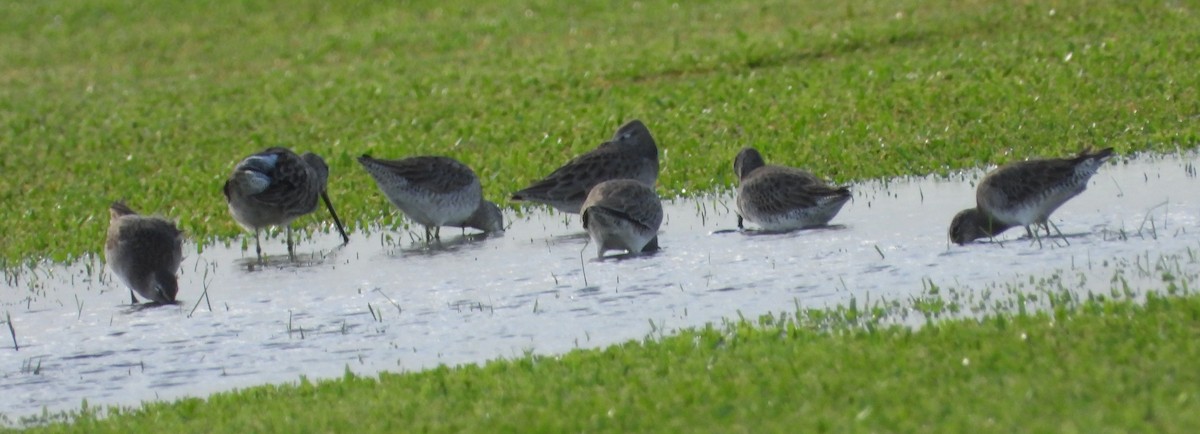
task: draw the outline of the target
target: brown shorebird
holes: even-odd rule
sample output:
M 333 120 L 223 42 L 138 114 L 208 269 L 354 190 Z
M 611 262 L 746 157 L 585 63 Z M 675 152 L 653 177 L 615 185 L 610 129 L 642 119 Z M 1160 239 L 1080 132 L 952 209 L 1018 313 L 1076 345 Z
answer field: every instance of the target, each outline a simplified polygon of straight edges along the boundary
M 1044 227 L 1049 236 L 1048 217 L 1059 207 L 1067 201 L 1085 190 L 1087 182 L 1097 171 L 1104 161 L 1113 155 L 1113 148 L 1107 148 L 1094 152 L 1084 150 L 1074 158 L 1033 160 L 1010 163 L 988 173 L 978 184 L 976 194 L 977 207 L 960 211 L 953 219 L 949 231 L 950 240 L 958 244 L 965 244 L 980 238 L 992 237 L 1013 226 L 1024 226 L 1028 235 L 1033 239 L 1038 226 Z
M 156 304 L 174 304 L 178 290 L 176 273 L 183 259 L 182 250 L 183 234 L 173 223 L 159 217 L 141 216 L 119 200 L 110 206 L 110 223 L 105 244 L 105 258 L 108 265 L 120 281 L 130 289 L 131 303 L 138 304 L 134 292 Z
M 746 147 L 739 152 L 734 161 L 734 169 L 739 181 L 737 190 L 738 228 L 743 229 L 743 218 L 760 226 L 766 231 L 784 231 L 825 225 L 838 213 L 845 203 L 851 199 L 849 188 L 831 186 L 807 171 L 783 166 L 766 165 L 760 153 L 752 147 Z
M 497 205 L 483 199 L 481 184 L 474 171 L 464 164 L 452 158 L 437 156 L 422 156 L 393 160 L 376 159 L 364 154 L 357 160 L 373 178 L 379 188 L 392 203 L 411 219 L 426 227 L 426 242 L 440 238 L 440 226 L 471 227 L 487 232 L 503 232 L 503 216 Z
M 657 233 L 663 218 L 663 211 L 660 200 L 652 188 L 639 181 L 630 179 L 603 181 L 591 190 L 582 206 L 581 214 L 583 225 L 597 245 L 597 256 L 601 259 L 607 250 L 625 250 L 631 254 L 658 250 Z
M 349 239 L 327 195 L 328 166 L 321 157 L 310 152 L 300 155 L 281 147 L 273 147 L 247 157 L 238 164 L 224 185 L 223 191 L 233 218 L 241 225 L 255 234 L 256 250 L 260 264 L 263 260 L 259 237 L 259 230 L 269 226 L 286 226 L 289 257 L 294 257 L 294 248 L 292 240 L 290 222 L 297 217 L 313 212 L 316 208 L 318 195 L 323 200 L 332 216 L 345 244 Z
M 645 125 L 640 120 L 632 120 L 619 128 L 610 141 L 603 143 L 593 150 L 576 157 L 544 178 L 517 192 L 512 196 L 512 200 L 544 203 L 566 213 L 579 213 L 584 201 L 593 187 L 601 182 L 614 179 L 633 179 L 653 189 L 657 178 L 659 167 L 656 143 Z

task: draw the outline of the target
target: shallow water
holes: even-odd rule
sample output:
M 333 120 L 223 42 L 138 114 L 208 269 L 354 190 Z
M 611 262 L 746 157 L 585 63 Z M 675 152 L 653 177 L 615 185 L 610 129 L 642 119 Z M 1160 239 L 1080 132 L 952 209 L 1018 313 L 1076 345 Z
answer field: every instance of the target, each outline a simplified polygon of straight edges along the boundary
M 298 263 L 273 255 L 265 268 L 252 267 L 253 247 L 244 253 L 239 243 L 190 249 L 181 272 L 181 305 L 146 309 L 129 307 L 128 291 L 110 278 L 97 258 L 66 266 L 9 271 L 0 292 L 0 305 L 10 316 L 20 350 L 14 351 L 7 330 L 0 326 L 0 390 L 0 412 L 11 418 L 49 411 L 77 409 L 84 398 L 92 405 L 131 405 L 146 400 L 196 396 L 252 385 L 339 376 L 348 369 L 361 374 L 418 369 L 536 353 L 558 353 L 581 347 L 597 347 L 726 318 L 842 304 L 851 300 L 906 300 L 922 294 L 926 283 L 977 288 L 1068 272 L 1087 290 L 1108 291 L 1114 273 L 1126 274 L 1132 287 L 1150 289 L 1162 287 L 1162 273 L 1125 273 L 1121 267 L 1155 261 L 1161 255 L 1200 253 L 1200 185 L 1196 173 L 1197 155 L 1147 157 L 1104 166 L 1085 192 L 1062 207 L 1051 219 L 1067 237 L 1035 241 L 1023 240 L 1024 230 L 1011 230 L 994 243 L 949 247 L 945 235 L 952 214 L 973 204 L 973 185 L 982 172 L 974 171 L 944 179 L 901 179 L 855 185 L 855 197 L 828 228 L 780 234 L 737 233 L 730 194 L 668 202 L 658 254 L 598 261 L 575 217 L 537 212 L 517 218 L 503 237 L 462 237 L 456 229 L 444 228 L 441 247 L 414 242 L 410 233 L 381 230 L 355 234 L 343 248 L 335 234 L 320 234 L 301 243 Z M 1195 260 L 1176 262 L 1177 274 L 1196 276 L 1200 267 Z M 283 239 L 277 236 L 263 245 L 268 254 L 284 254 Z

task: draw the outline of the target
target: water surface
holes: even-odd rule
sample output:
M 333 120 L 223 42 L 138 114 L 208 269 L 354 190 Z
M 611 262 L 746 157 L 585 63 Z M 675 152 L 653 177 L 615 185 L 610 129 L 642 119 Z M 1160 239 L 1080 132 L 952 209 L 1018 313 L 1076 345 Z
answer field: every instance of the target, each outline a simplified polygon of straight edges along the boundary
M 733 197 L 727 194 L 669 201 L 660 241 L 664 249 L 654 255 L 598 261 L 575 217 L 536 211 L 520 216 L 508 213 L 511 229 L 500 237 L 461 236 L 457 230 L 445 227 L 441 245 L 427 246 L 408 233 L 382 229 L 355 234 L 345 247 L 334 234 L 320 234 L 299 244 L 300 261 L 288 261 L 280 236 L 263 243 L 272 256 L 267 267 L 253 267 L 253 250 L 243 251 L 241 243 L 206 247 L 201 254 L 191 245 L 181 273 L 180 306 L 138 310 L 128 305 L 128 291 L 113 280 L 97 257 L 64 266 L 9 270 L 0 291 L 0 307 L 10 315 L 20 349 L 14 352 L 7 330 L 0 329 L 0 409 L 10 418 L 50 411 L 77 409 L 84 398 L 92 405 L 131 405 L 147 400 L 195 396 L 252 385 L 339 376 L 348 369 L 361 374 L 422 369 L 440 364 L 472 363 L 530 353 L 554 353 L 642 338 L 653 332 L 700 325 L 726 318 L 842 304 L 850 300 L 907 300 L 922 294 L 927 283 L 978 288 L 1066 272 L 1083 290 L 1107 291 L 1115 274 L 1125 275 L 1132 286 L 1149 289 L 1162 287 L 1162 272 L 1127 272 L 1123 267 L 1156 261 L 1165 254 L 1194 259 L 1175 262 L 1175 273 L 1185 277 L 1200 274 L 1200 188 L 1195 155 L 1146 157 L 1104 165 L 1084 193 L 1061 208 L 1052 219 L 1066 239 L 1023 240 L 1024 230 L 1010 230 L 996 242 L 959 247 L 947 244 L 946 229 L 954 213 L 973 204 L 974 183 L 982 174 L 977 170 L 945 178 L 896 179 L 854 185 L 854 198 L 828 228 L 780 234 L 734 233 Z

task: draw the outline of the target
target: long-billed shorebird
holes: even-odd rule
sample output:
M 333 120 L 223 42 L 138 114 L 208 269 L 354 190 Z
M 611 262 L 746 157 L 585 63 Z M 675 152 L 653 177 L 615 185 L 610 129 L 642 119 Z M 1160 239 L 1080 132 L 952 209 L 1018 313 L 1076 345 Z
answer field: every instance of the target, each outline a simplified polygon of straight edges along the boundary
M 471 227 L 490 233 L 503 231 L 503 216 L 497 205 L 483 198 L 480 180 L 472 169 L 455 159 L 439 156 L 422 156 L 393 160 L 376 159 L 364 153 L 358 160 L 390 202 L 411 219 L 426 227 L 426 241 L 440 238 L 440 226 Z
M 629 179 L 603 181 L 591 190 L 582 206 L 581 214 L 583 225 L 597 245 L 597 257 L 601 259 L 607 250 L 625 250 L 630 253 L 637 253 L 658 250 L 657 233 L 663 218 L 663 209 L 659 198 L 653 189 L 640 181 Z
M 318 196 L 323 200 L 332 216 L 345 244 L 349 239 L 327 195 L 328 167 L 321 157 L 310 152 L 300 155 L 281 147 L 273 147 L 247 157 L 238 164 L 224 185 L 223 190 L 231 214 L 238 223 L 255 234 L 256 250 L 260 264 L 263 260 L 259 237 L 259 230 L 271 226 L 285 226 L 289 256 L 295 257 L 290 224 L 295 218 L 312 212 L 316 209 Z
M 182 250 L 183 234 L 173 223 L 161 218 L 140 215 L 119 200 L 110 206 L 110 223 L 105 244 L 105 258 L 108 265 L 120 281 L 130 289 L 131 303 L 138 303 L 134 292 L 156 304 L 174 304 L 178 290 L 176 273 L 183 259 Z
M 784 231 L 826 225 L 852 197 L 848 188 L 831 186 L 807 171 L 783 166 L 766 165 L 760 153 L 750 146 L 741 150 L 734 159 L 734 170 L 739 182 L 737 190 L 738 226 L 742 230 L 744 219 L 756 224 L 768 231 Z
M 992 237 L 1012 227 L 1024 226 L 1029 237 L 1036 237 L 1037 226 L 1045 227 L 1047 235 L 1050 234 L 1048 218 L 1058 207 L 1085 190 L 1088 181 L 1097 171 L 1104 161 L 1113 155 L 1113 148 L 1107 148 L 1094 152 L 1085 150 L 1072 158 L 1033 160 L 1011 163 L 1000 167 L 987 174 L 978 184 L 976 194 L 976 207 L 961 211 L 953 218 L 949 231 L 950 240 L 958 244 L 965 244 L 977 239 Z
M 542 179 L 513 194 L 512 199 L 516 201 L 528 201 L 546 204 L 566 213 L 578 213 L 592 188 L 602 182 L 614 179 L 633 179 L 651 188 L 655 185 L 659 169 L 657 146 L 649 130 L 640 120 L 632 120 L 619 128 L 611 139 L 591 151 L 577 156 Z

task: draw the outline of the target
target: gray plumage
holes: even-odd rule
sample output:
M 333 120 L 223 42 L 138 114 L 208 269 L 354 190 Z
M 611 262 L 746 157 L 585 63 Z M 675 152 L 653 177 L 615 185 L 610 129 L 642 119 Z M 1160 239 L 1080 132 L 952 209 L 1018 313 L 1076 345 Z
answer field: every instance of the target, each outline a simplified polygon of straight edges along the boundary
M 784 231 L 826 225 L 852 197 L 848 188 L 831 186 L 807 171 L 788 167 L 766 165 L 760 153 L 755 148 L 747 147 L 740 151 L 734 161 L 734 169 L 739 181 L 737 191 L 738 227 L 743 229 L 743 218 L 769 231 Z
M 131 290 L 131 302 L 137 304 L 134 292 L 155 303 L 162 304 L 174 304 L 178 290 L 176 273 L 183 258 L 182 252 L 183 234 L 173 223 L 161 218 L 140 215 L 121 202 L 114 202 L 110 207 L 110 223 L 105 244 L 105 261 L 118 279 Z
M 610 141 L 603 143 L 593 150 L 576 157 L 544 178 L 517 192 L 512 196 L 512 200 L 544 203 L 566 213 L 579 213 L 588 194 L 595 185 L 611 179 L 633 179 L 653 189 L 657 179 L 659 167 L 656 143 L 646 126 L 640 120 L 632 120 L 619 128 Z
M 223 190 L 231 215 L 239 224 L 255 233 L 256 249 L 261 262 L 262 255 L 258 237 L 259 230 L 271 226 L 286 226 L 289 255 L 293 254 L 290 223 L 297 217 L 313 212 L 317 207 L 317 197 L 323 199 L 345 243 L 350 241 L 327 195 L 328 167 L 321 157 L 310 152 L 299 156 L 287 148 L 273 147 L 247 157 L 237 165 L 224 185 Z
M 390 202 L 411 219 L 426 227 L 426 240 L 438 238 L 440 226 L 471 227 L 487 232 L 503 232 L 503 217 L 498 205 L 484 199 L 479 179 L 472 169 L 455 159 L 438 156 L 422 156 L 393 160 L 376 159 L 364 154 L 358 160 Z
M 960 211 L 953 219 L 949 231 L 949 236 L 956 244 L 964 244 L 980 238 L 992 237 L 1014 226 L 1024 226 L 1029 236 L 1035 236 L 1030 226 L 1043 226 L 1049 235 L 1048 218 L 1060 206 L 1086 189 L 1087 182 L 1113 153 L 1112 147 L 1093 152 L 1085 150 L 1073 158 L 1033 160 L 1011 163 L 989 172 L 978 184 L 976 194 L 977 207 Z
M 627 179 L 603 181 L 591 190 L 582 206 L 581 216 L 584 227 L 597 245 L 597 256 L 602 257 L 607 250 L 625 250 L 632 254 L 658 249 L 657 234 L 663 218 L 663 212 L 660 200 L 652 188 L 639 181 Z

